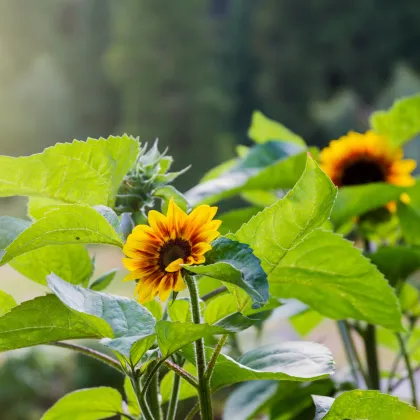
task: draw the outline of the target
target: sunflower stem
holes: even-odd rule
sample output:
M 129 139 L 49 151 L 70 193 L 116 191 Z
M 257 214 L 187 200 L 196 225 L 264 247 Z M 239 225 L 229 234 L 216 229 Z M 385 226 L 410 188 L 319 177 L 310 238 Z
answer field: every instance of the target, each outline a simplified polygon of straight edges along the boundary
M 141 409 L 142 415 L 143 416 L 145 420 L 154 420 L 153 416 L 146 401 L 143 398 L 143 396 L 141 391 L 139 378 L 138 375 L 138 371 L 137 373 L 133 368 L 132 373 L 130 377 L 131 382 Z
M 206 370 L 206 377 L 208 381 L 210 381 L 218 358 L 223 347 L 228 337 L 227 333 L 221 337 L 218 342 L 215 348 Z
M 177 375 L 179 374 L 174 374 L 174 379 L 173 381 L 171 397 L 169 402 L 168 409 L 166 416 L 166 420 L 175 420 L 178 403 L 178 401 L 180 386 L 181 376 Z
M 195 342 L 195 353 L 198 381 L 198 389 L 201 417 L 202 420 L 213 420 L 213 416 L 211 396 L 210 385 L 209 381 L 206 376 L 206 368 L 207 366 L 204 343 L 202 338 Z M 197 324 L 201 324 L 201 317 L 197 284 L 193 276 L 186 274 L 184 278 L 188 288 L 190 296 L 192 318 L 194 323 Z
M 147 400 L 149 404 L 150 410 L 155 420 L 161 420 L 161 412 L 159 398 L 159 391 L 158 370 L 161 365 L 161 363 L 154 361 L 150 365 L 147 369 L 149 375 L 146 380 L 147 382 L 147 387 L 145 383 L 142 393 L 143 398 Z

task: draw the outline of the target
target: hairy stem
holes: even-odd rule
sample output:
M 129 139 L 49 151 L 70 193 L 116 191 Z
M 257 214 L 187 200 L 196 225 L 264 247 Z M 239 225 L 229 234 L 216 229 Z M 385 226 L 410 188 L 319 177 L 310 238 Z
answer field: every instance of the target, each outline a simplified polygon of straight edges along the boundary
M 227 288 L 224 286 L 222 286 L 206 294 L 201 297 L 201 300 L 205 302 L 206 301 L 211 299 L 227 291 Z
M 400 333 L 396 333 L 397 340 L 398 340 L 401 351 L 401 353 L 404 359 L 406 366 L 408 374 L 408 377 L 410 384 L 412 396 L 412 404 L 416 409 L 418 405 L 417 400 L 416 389 L 416 385 L 410 359 L 406 349 L 405 343 Z
M 178 397 L 179 395 L 181 376 L 177 375 L 179 374 L 174 374 L 174 379 L 172 389 L 171 397 L 169 402 L 168 409 L 166 416 L 166 420 L 175 420 L 178 402 Z
M 143 398 L 142 393 L 140 387 L 139 379 L 136 372 L 133 369 L 132 376 L 131 375 L 130 378 L 135 393 L 141 409 L 142 415 L 143 416 L 145 420 L 154 420 L 153 416 L 146 401 Z
M 150 410 L 155 420 L 161 420 L 161 412 L 159 398 L 159 388 L 158 373 L 158 369 L 160 365 L 158 361 L 153 361 L 147 369 L 147 372 L 151 372 L 150 373 L 146 380 L 147 382 L 148 380 L 147 387 L 145 382 L 142 394 L 149 404 Z
M 370 389 L 380 390 L 380 384 L 379 365 L 377 353 L 376 328 L 373 324 L 368 324 L 364 336 L 366 356 L 367 363 L 369 376 L 369 383 L 368 385 Z
M 165 360 L 164 364 L 169 368 L 175 372 L 176 374 L 184 379 L 197 389 L 198 387 L 198 382 L 196 378 L 192 375 L 186 371 L 180 366 L 175 363 L 168 360 Z
M 83 354 L 87 356 L 95 359 L 113 368 L 123 374 L 126 374 L 122 367 L 120 365 L 117 360 L 105 354 L 91 348 L 70 343 L 62 342 L 54 342 L 46 344 L 47 345 L 69 349 Z
M 208 364 L 205 374 L 206 379 L 210 382 L 212 374 L 214 369 L 219 355 L 228 337 L 227 333 L 221 337 L 216 346 L 214 350 L 211 358 Z
M 204 340 L 202 339 L 195 341 L 195 352 L 198 382 L 198 388 L 201 416 L 202 420 L 213 420 L 213 416 L 210 386 L 205 374 L 206 370 L 206 357 L 204 345 Z M 192 319 L 195 324 L 201 324 L 201 319 L 198 290 L 197 285 L 194 278 L 187 274 L 184 278 L 185 281 L 189 290 L 191 306 Z

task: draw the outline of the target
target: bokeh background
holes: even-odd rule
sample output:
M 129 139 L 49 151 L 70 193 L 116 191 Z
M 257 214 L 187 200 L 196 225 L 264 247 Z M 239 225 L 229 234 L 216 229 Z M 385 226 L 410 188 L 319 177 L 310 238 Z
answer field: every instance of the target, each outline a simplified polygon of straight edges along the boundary
M 418 0 L 354 0 L 350 2 L 331 0 L 50 0 L 0 0 L 0 154 L 19 156 L 38 152 L 54 143 L 127 132 L 149 142 L 159 137 L 162 147 L 168 147 L 178 169 L 193 163 L 192 169 L 178 180 L 180 191 L 188 189 L 212 166 L 234 155 L 236 144 L 249 144 L 246 134 L 252 110 L 259 109 L 305 138 L 309 144 L 322 146 L 351 129 L 365 130 L 371 110 L 390 106 L 395 98 L 420 91 L 420 4 Z M 121 379 L 93 361 L 45 346 L 0 355 L 0 420 L 37 420 L 46 408 L 70 390 L 103 384 L 121 387 Z M 18 302 L 46 292 L 46 288 L 24 279 L 6 266 L 0 269 L 0 289 L 13 294 Z M 97 256 L 97 275 L 120 265 L 120 254 L 108 249 L 91 248 L 91 252 Z M 0 215 L 25 216 L 25 200 L 17 198 L 0 199 Z M 292 328 L 277 317 L 269 321 L 265 340 L 275 341 L 279 335 L 294 337 Z M 117 279 L 111 291 L 132 295 L 132 285 L 120 286 Z M 312 339 L 327 342 L 329 329 L 324 327 Z M 333 340 L 329 345 L 340 364 L 340 345 Z M 419 158 L 420 151 L 414 141 L 407 154 Z M 252 346 L 255 338 L 252 331 L 243 340 L 244 346 Z

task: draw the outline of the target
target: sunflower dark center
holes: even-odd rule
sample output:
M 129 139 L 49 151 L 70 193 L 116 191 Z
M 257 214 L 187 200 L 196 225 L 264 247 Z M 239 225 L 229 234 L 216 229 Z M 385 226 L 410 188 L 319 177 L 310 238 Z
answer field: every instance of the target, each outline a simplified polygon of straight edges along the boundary
M 343 174 L 341 178 L 341 185 L 344 186 L 357 185 L 385 181 L 385 174 L 384 169 L 379 163 L 372 160 L 366 159 L 362 159 L 354 162 L 350 164 L 344 169 Z
M 160 250 L 159 263 L 160 268 L 163 270 L 171 263 L 176 260 L 180 258 L 186 260 L 191 254 L 191 246 L 189 242 L 185 240 L 181 239 L 173 239 L 165 243 Z

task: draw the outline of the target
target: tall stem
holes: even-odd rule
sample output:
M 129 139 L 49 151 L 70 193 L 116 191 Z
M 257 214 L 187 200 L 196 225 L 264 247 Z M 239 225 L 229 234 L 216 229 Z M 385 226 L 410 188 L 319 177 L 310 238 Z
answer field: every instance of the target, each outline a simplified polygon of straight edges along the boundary
M 161 420 L 161 412 L 159 398 L 159 392 L 158 369 L 158 361 L 153 361 L 147 369 L 150 376 L 149 385 L 143 389 L 142 393 L 148 402 L 151 412 L 155 420 Z
M 418 404 L 417 402 L 416 387 L 413 371 L 408 353 L 407 354 L 405 343 L 400 333 L 396 333 L 396 336 L 400 346 L 401 353 L 404 359 L 406 366 L 412 394 L 412 403 L 415 408 L 417 408 Z
M 374 325 L 368 324 L 364 336 L 366 356 L 369 376 L 369 388 L 371 389 L 380 390 L 380 383 L 379 366 L 377 352 L 376 329 Z
M 169 402 L 168 409 L 166 417 L 166 420 L 175 420 L 178 402 L 178 400 L 180 385 L 181 376 L 177 375 L 179 374 L 174 374 L 174 381 L 173 383 L 171 397 Z
M 143 398 L 140 387 L 139 380 L 137 374 L 133 369 L 133 373 L 130 379 L 134 390 L 140 406 L 142 414 L 145 420 L 154 420 L 153 416 L 149 408 L 149 407 Z
M 198 388 L 201 416 L 202 420 L 213 420 L 213 415 L 211 398 L 210 385 L 205 374 L 207 365 L 204 344 L 204 339 L 200 339 L 195 342 L 195 353 L 198 381 L 199 383 Z M 192 319 L 195 324 L 201 324 L 201 319 L 198 289 L 194 278 L 186 273 L 184 279 L 189 290 L 191 306 Z

